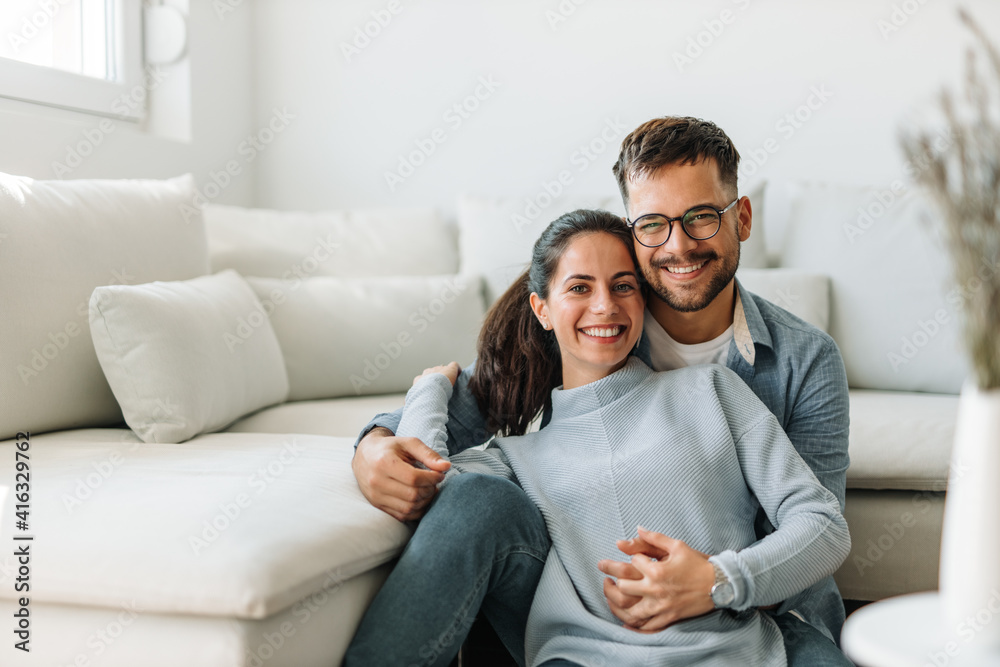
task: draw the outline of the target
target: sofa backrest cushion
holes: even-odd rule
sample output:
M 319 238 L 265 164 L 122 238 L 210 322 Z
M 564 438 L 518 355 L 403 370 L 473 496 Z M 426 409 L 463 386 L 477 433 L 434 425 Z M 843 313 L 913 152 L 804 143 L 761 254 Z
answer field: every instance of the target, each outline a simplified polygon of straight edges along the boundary
M 246 281 L 233 270 L 183 281 L 155 282 L 141 285 L 97 287 L 90 301 L 90 327 L 99 361 L 129 425 L 144 442 L 180 443 L 202 433 L 217 431 L 249 413 L 287 399 L 289 386 L 282 352 L 263 307 Z
M 119 423 L 123 416 L 97 360 L 88 323 L 88 303 L 94 287 L 112 284 L 135 284 L 158 280 L 182 280 L 205 274 L 208 269 L 207 243 L 201 213 L 194 205 L 194 183 L 189 175 L 169 180 L 95 180 L 45 181 L 0 174 L 0 301 L 3 305 L 0 335 L 0 439 L 14 436 L 19 431 L 42 431 Z
M 371 276 L 452 274 L 457 271 L 458 263 L 454 229 L 433 208 L 373 209 L 308 213 L 253 209 L 209 204 L 204 209 L 212 271 L 234 269 L 243 275 L 298 280 L 316 276 L 365 277 Z
M 749 239 L 741 243 L 740 268 L 751 269 L 763 269 L 768 268 L 769 262 L 766 239 L 765 212 L 765 200 L 768 185 L 768 181 L 760 181 L 748 190 L 741 188 L 739 194 L 748 197 L 751 203 L 752 217 L 751 234 Z
M 491 305 L 528 266 L 535 242 L 549 223 L 565 213 L 582 208 L 595 208 L 608 210 L 618 215 L 623 215 L 620 197 L 591 197 L 565 196 L 558 198 L 497 198 L 466 194 L 459 197 L 457 203 L 457 218 L 459 231 L 460 273 L 471 275 L 481 275 L 484 283 L 484 297 L 487 305 Z
M 898 182 L 895 188 L 876 188 L 810 183 L 785 183 L 779 190 L 771 183 L 768 197 L 782 197 L 785 201 L 769 206 L 768 235 L 778 252 L 780 265 L 828 275 L 831 281 L 830 333 L 838 344 L 843 355 L 850 385 L 855 388 L 958 394 L 968 369 L 960 344 L 960 289 L 953 284 L 949 258 L 939 234 L 935 208 L 921 195 Z M 780 209 L 787 211 L 787 219 L 778 221 L 772 213 Z M 781 239 L 771 238 L 772 230 L 782 229 Z
M 406 392 L 415 376 L 428 367 L 455 361 L 464 366 L 475 358 L 475 343 L 484 314 L 479 277 L 448 275 L 444 276 L 402 276 L 367 278 L 314 277 L 300 282 L 248 277 L 270 318 L 283 352 L 290 382 L 289 401 Z
M 794 269 L 781 268 L 765 269 L 745 268 L 741 266 L 737 273 L 737 277 L 744 288 L 776 305 L 825 332 L 829 331 L 829 280 L 827 276 Z

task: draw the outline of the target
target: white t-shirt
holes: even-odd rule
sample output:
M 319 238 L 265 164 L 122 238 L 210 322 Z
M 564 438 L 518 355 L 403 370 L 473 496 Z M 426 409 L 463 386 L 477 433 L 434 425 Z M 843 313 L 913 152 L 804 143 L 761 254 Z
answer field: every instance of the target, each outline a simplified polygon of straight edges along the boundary
M 644 335 L 649 337 L 652 366 L 655 371 L 665 371 L 699 364 L 714 363 L 726 365 L 730 344 L 734 336 L 734 325 L 730 325 L 728 329 L 715 339 L 701 343 L 687 345 L 675 341 L 654 318 L 648 308 L 644 315 Z

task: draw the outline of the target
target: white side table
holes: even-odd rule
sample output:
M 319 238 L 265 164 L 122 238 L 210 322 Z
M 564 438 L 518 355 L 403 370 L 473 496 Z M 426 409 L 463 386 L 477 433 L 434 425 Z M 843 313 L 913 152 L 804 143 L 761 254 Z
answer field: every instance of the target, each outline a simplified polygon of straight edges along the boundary
M 971 629 L 950 629 L 945 627 L 937 592 L 928 592 L 891 598 L 862 607 L 848 618 L 844 626 L 841 641 L 842 648 L 851 660 L 866 667 L 1000 667 L 1000 651 L 983 652 L 970 642 L 975 634 Z M 1000 613 L 991 622 L 1000 623 Z

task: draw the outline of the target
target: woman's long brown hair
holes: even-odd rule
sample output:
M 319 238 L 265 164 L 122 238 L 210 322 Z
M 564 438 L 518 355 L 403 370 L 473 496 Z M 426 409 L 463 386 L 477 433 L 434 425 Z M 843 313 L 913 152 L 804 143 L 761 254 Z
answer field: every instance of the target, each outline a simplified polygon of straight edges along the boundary
M 606 233 L 620 240 L 628 249 L 635 263 L 632 234 L 621 218 L 606 211 L 581 209 L 565 214 L 551 223 L 535 243 L 530 266 L 495 303 L 488 312 L 478 340 L 476 365 L 469 386 L 486 420 L 489 432 L 503 436 L 524 434 L 533 419 L 550 406 L 552 389 L 561 384 L 561 358 L 554 332 L 543 328 L 531 309 L 529 299 L 532 291 L 545 300 L 549 295 L 549 284 L 561 258 L 571 240 L 582 234 Z

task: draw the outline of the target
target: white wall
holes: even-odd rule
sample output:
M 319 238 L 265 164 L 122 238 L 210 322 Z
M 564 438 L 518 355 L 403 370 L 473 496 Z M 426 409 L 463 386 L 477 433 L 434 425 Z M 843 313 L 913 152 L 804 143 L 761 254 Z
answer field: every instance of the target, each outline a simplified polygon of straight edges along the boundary
M 645 119 L 666 114 L 694 115 L 715 120 L 731 135 L 746 160 L 771 137 L 777 150 L 753 177 L 802 177 L 852 183 L 886 184 L 903 175 L 896 129 L 946 82 L 958 80 L 968 35 L 959 23 L 951 0 L 852 0 L 819 3 L 796 0 L 731 0 L 693 3 L 676 0 L 606 0 L 486 1 L 450 0 L 335 2 L 324 0 L 256 0 L 257 118 L 266 119 L 274 107 L 286 107 L 297 115 L 295 126 L 261 156 L 258 173 L 257 204 L 280 209 L 312 209 L 372 205 L 432 204 L 450 211 L 458 191 L 526 196 L 538 193 L 542 183 L 569 169 L 576 193 L 615 194 L 610 168 L 623 135 Z M 391 192 L 384 175 L 438 127 L 446 139 L 422 165 Z M 679 71 L 673 57 L 726 9 L 732 20 L 695 61 Z M 443 116 L 451 106 L 475 92 L 480 77 L 493 77 L 500 87 L 458 126 Z M 392 7 L 400 9 L 367 45 L 348 59 L 341 49 L 376 14 Z M 798 129 L 776 125 L 806 102 L 815 88 L 832 93 Z M 599 138 L 608 118 L 625 127 L 591 164 L 576 151 Z M 967 0 L 965 4 L 1000 41 L 1000 2 Z M 549 18 L 562 7 L 575 11 L 552 27 Z M 892 26 L 894 8 L 899 29 L 883 35 L 877 22 Z
M 703 4 L 676 0 L 420 0 L 372 0 L 345 2 L 322 0 L 190 0 L 191 142 L 165 139 L 122 122 L 69 177 L 166 177 L 192 170 L 201 185 L 233 159 L 243 170 L 215 201 L 303 210 L 375 205 L 431 204 L 450 212 L 459 191 L 532 197 L 564 170 L 571 176 L 570 192 L 604 195 L 617 193 L 610 172 L 622 136 L 640 122 L 661 114 L 688 114 L 714 119 L 732 136 L 748 165 L 770 137 L 778 149 L 744 185 L 761 178 L 797 177 L 885 185 L 903 174 L 896 129 L 945 83 L 957 80 L 968 35 L 956 20 L 954 0 L 852 0 L 825 3 L 788 0 L 726 0 Z M 53 165 L 100 123 L 95 117 L 0 99 L 0 171 L 53 179 Z M 391 190 L 384 177 L 438 128 L 445 139 L 415 172 Z M 832 94 L 794 133 L 781 120 L 807 102 L 814 86 Z M 500 84 L 462 123 L 450 108 L 476 92 L 481 76 Z M 995 38 L 1000 41 L 1000 4 L 989 0 L 965 1 Z M 372 12 L 392 18 L 361 50 L 346 57 L 343 50 L 373 18 Z M 673 58 L 699 36 L 710 43 L 693 62 L 680 69 Z M 717 21 L 724 10 L 732 21 L 715 37 L 704 23 Z M 877 22 L 891 20 L 906 18 L 898 30 L 883 36 Z M 592 161 L 579 150 L 591 143 L 597 150 Z M 249 135 L 256 136 L 259 150 L 248 150 Z
M 190 74 L 186 63 L 174 78 L 168 77 L 153 95 L 178 92 L 171 87 L 190 84 L 191 141 L 169 140 L 124 121 L 115 122 L 113 132 L 102 132 L 99 117 L 0 99 L 0 171 L 37 178 L 165 178 L 191 171 L 201 185 L 209 182 L 210 172 L 222 169 L 232 159 L 246 160 L 237 149 L 246 136 L 257 131 L 253 103 L 252 49 L 253 7 L 245 3 L 220 14 L 208 0 L 190 0 L 189 41 Z M 216 201 L 253 205 L 256 163 L 244 163 L 240 174 L 219 192 Z M 93 152 L 68 174 L 53 166 L 57 162 L 66 166 L 69 151 L 78 149 L 81 142 L 95 144 Z

